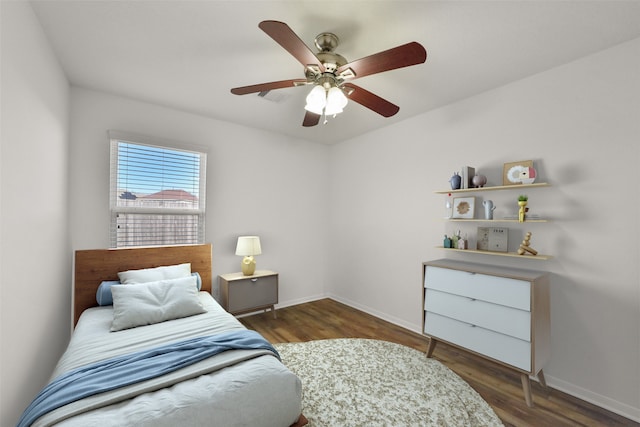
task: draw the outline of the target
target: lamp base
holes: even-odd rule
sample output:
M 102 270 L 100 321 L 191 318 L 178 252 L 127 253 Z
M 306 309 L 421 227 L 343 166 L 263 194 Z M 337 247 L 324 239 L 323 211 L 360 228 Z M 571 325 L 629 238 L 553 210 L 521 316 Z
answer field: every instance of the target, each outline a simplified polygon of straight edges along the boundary
M 242 261 L 241 263 L 241 267 L 242 273 L 246 276 L 250 276 L 254 274 L 256 267 L 256 262 L 253 256 L 245 256 Z

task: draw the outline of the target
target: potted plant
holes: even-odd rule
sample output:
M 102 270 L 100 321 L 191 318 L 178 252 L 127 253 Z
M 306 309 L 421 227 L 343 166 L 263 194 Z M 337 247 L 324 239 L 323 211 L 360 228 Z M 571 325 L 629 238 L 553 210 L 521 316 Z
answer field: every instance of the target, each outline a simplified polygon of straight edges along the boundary
M 519 217 L 519 222 L 524 222 L 525 218 L 526 207 L 528 202 L 528 196 L 526 195 L 522 195 L 522 194 L 518 196 L 519 214 L 518 219 Z

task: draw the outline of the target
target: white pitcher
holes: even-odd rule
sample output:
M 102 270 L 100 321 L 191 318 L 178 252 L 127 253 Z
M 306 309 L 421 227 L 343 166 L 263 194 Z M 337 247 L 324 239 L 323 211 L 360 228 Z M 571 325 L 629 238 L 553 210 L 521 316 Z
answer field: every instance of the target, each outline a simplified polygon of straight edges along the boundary
M 485 209 L 485 219 L 490 220 L 494 219 L 493 218 L 493 212 L 496 208 L 494 205 L 492 200 L 486 200 L 482 202 Z

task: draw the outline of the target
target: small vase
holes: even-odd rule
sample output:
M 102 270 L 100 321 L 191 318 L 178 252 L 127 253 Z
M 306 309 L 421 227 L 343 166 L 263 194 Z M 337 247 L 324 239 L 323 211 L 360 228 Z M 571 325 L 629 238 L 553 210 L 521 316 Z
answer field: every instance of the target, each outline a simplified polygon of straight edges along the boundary
M 492 200 L 486 200 L 482 202 L 482 203 L 485 209 L 485 219 L 488 220 L 493 220 L 493 211 L 497 208 L 494 205 Z
M 527 203 L 527 201 L 518 201 L 518 205 L 520 206 L 519 211 L 519 217 L 518 215 L 519 222 L 524 222 L 525 220 L 525 215 Z
M 449 181 L 451 185 L 451 189 L 454 190 L 460 189 L 461 187 L 461 176 L 456 172 L 450 179 Z
M 450 219 L 452 216 L 452 206 L 451 202 L 448 197 L 445 203 L 445 213 L 444 218 L 446 219 Z

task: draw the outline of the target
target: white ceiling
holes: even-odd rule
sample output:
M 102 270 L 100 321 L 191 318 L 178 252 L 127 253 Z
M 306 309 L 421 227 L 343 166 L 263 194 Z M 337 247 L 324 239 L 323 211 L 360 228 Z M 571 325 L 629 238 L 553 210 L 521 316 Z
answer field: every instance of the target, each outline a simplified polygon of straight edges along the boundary
M 134 98 L 214 118 L 276 132 L 312 141 L 332 144 L 526 77 L 640 36 L 640 1 L 531 0 L 527 1 L 405 1 L 399 0 L 369 1 L 214 1 L 96 1 L 44 0 L 31 3 L 71 83 L 75 85 Z M 341 40 L 336 51 L 351 61 L 412 41 L 420 42 L 428 52 L 427 63 L 356 79 L 356 84 L 400 106 L 399 114 L 386 119 L 352 101 L 337 118 L 312 128 L 302 128 L 304 99 L 309 87 L 288 88 L 270 92 L 276 100 L 263 99 L 254 94 L 239 96 L 229 93 L 232 87 L 304 77 L 302 65 L 257 27 L 261 20 L 285 21 L 314 52 L 313 39 L 321 32 L 334 32 Z

